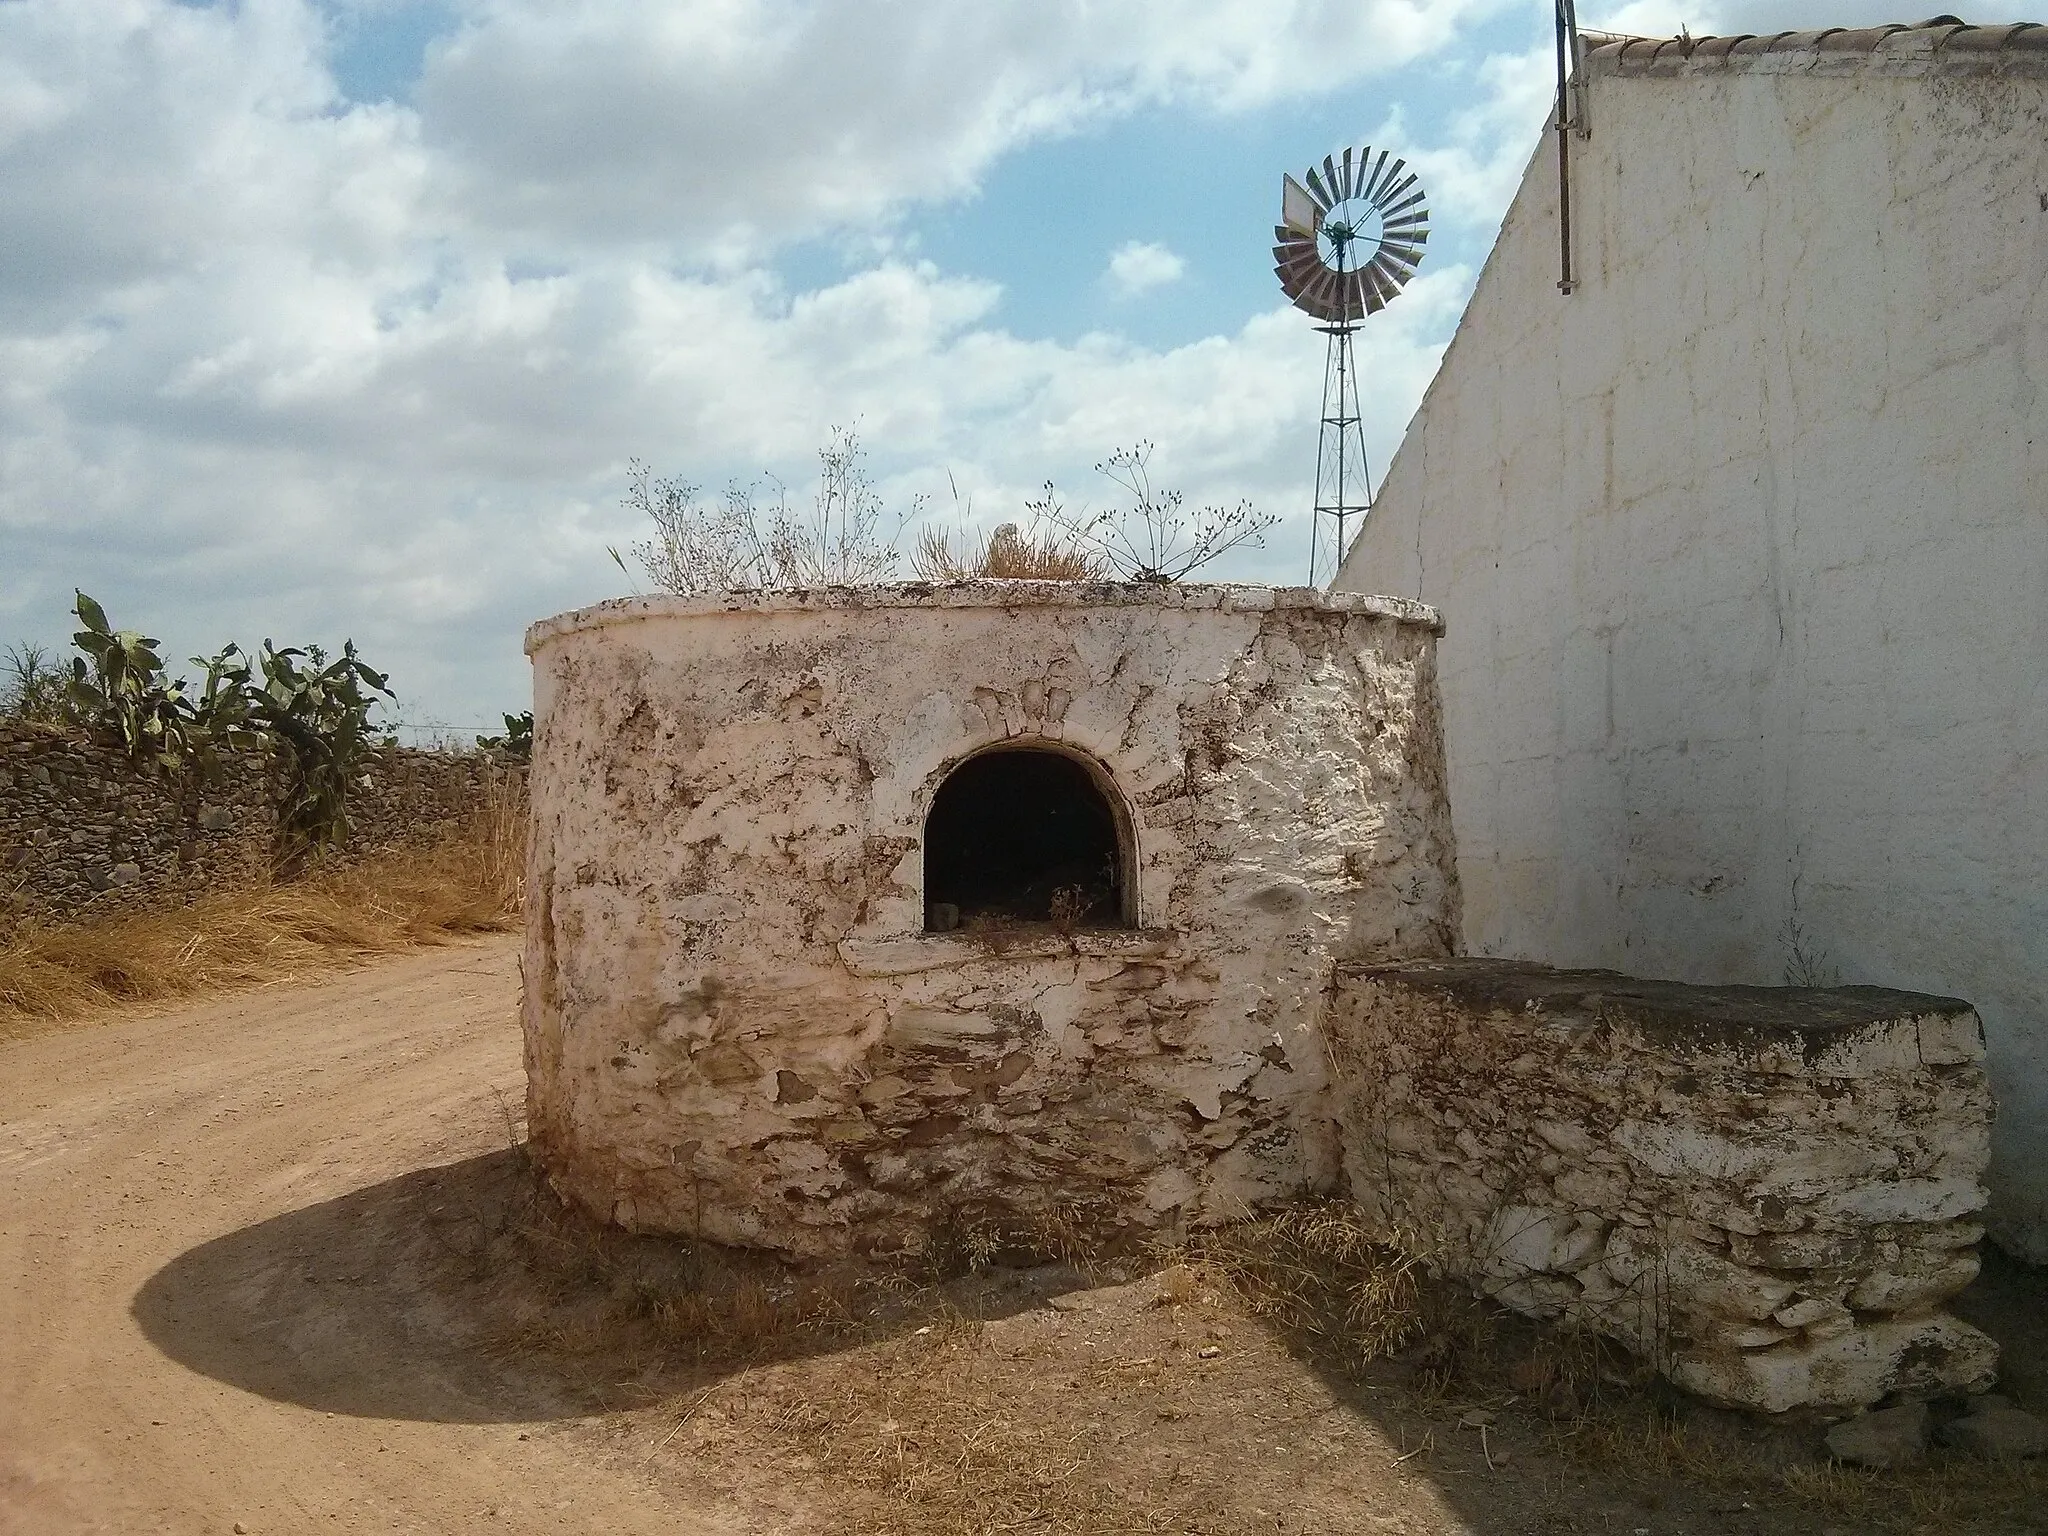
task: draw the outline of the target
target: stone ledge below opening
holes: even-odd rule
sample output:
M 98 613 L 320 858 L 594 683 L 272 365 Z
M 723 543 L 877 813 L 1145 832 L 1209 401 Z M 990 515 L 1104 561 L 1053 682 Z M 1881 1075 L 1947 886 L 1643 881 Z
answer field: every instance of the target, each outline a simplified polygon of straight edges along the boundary
M 999 963 L 1069 957 L 1129 960 L 1172 958 L 1180 951 L 1180 933 L 1167 929 L 1079 930 L 1069 933 L 1021 928 L 988 934 L 964 933 L 929 934 L 887 939 L 845 939 L 837 946 L 841 957 L 857 977 L 891 977 L 982 963 Z

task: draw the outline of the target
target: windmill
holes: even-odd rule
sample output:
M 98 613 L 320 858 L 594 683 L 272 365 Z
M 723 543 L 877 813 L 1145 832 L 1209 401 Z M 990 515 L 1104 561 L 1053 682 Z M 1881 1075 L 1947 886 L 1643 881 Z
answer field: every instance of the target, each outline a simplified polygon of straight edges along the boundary
M 1316 328 L 1328 336 L 1321 425 L 1318 441 L 1310 581 L 1313 586 L 1333 578 L 1346 551 L 1351 523 L 1370 512 L 1372 492 L 1365 452 L 1352 341 L 1358 323 L 1392 301 L 1419 265 L 1428 233 L 1428 212 L 1418 177 L 1388 151 L 1368 147 L 1334 156 L 1307 170 L 1303 181 L 1283 176 L 1282 222 L 1275 230 L 1276 273 L 1293 305 L 1321 322 Z

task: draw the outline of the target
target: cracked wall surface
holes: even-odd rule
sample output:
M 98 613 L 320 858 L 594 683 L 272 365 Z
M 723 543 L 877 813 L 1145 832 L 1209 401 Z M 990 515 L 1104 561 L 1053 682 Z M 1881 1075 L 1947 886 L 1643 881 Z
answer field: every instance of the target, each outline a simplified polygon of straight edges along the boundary
M 1415 604 L 1268 588 L 990 583 L 620 602 L 539 624 L 528 635 L 536 686 L 525 1013 L 530 1119 L 537 1152 L 564 1192 L 614 1221 L 809 1256 L 913 1253 L 947 1231 L 989 1242 L 1081 1225 L 1100 1237 L 1175 1229 L 1335 1185 L 1339 1168 L 1316 1016 L 1335 961 L 1448 955 L 1458 907 L 1434 688 L 1435 615 Z M 921 836 L 933 793 L 953 764 L 1004 743 L 1065 749 L 1104 768 L 1135 839 L 1135 927 L 925 934 Z
M 1888 1395 L 1983 1390 L 1996 1375 L 1997 1345 L 1941 1308 L 1976 1275 L 1992 1112 L 1979 1019 L 1967 1003 L 1870 987 L 1821 990 L 1689 986 L 1485 959 L 1339 967 L 1326 1023 L 1350 1191 L 1380 1236 L 1472 1279 L 1482 1292 L 1524 1313 L 1594 1328 L 1646 1355 L 1682 1386 L 1724 1404 L 1769 1411 L 1865 1406 Z
M 2048 1262 L 2048 817 L 2048 282 L 2048 78 L 2025 58 L 1949 68 L 1903 33 L 1873 65 L 1791 45 L 1700 69 L 1676 55 L 1653 76 L 1618 78 L 1589 66 L 1586 138 L 1571 138 L 1576 292 L 1560 296 L 1554 140 L 1536 153 L 1446 358 L 1410 428 L 1338 585 L 1415 596 L 1445 611 L 1442 682 L 1468 950 L 1706 982 L 1848 981 L 1968 997 L 1982 1014 L 2000 1115 L 1991 1180 L 1993 1235 L 2016 1252 Z

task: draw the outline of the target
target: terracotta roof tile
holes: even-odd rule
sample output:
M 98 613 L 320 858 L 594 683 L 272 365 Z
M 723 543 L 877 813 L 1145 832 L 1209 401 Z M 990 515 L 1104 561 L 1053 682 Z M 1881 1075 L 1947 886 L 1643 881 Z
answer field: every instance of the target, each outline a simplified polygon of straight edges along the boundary
M 1835 74 L 1874 65 L 1889 73 L 1952 69 L 1961 71 L 2048 74 L 2048 26 L 2026 22 L 1977 26 L 1945 14 L 1918 22 L 1852 29 L 1833 28 L 1768 35 L 1663 39 L 1609 38 L 1586 53 L 1587 73 L 1644 77 L 1737 69 Z
M 1751 40 L 1749 34 L 1721 37 L 1707 37 L 1696 42 L 1692 49 L 1692 57 L 1699 61 L 1717 61 L 1724 57 L 1738 44 Z
M 1786 34 L 1778 40 L 1778 45 L 1783 49 L 1805 51 L 1818 47 L 1824 39 L 1844 29 L 1838 28 L 1827 28 Z

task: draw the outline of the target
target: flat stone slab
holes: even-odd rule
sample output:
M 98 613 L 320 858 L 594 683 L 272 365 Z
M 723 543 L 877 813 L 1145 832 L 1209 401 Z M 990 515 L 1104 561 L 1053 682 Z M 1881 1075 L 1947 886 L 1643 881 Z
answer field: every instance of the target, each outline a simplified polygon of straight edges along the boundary
M 1886 1469 L 1913 1464 L 1926 1458 L 1930 1440 L 1930 1416 L 1925 1403 L 1914 1401 L 1892 1408 L 1859 1415 L 1833 1427 L 1826 1436 L 1827 1449 L 1836 1460 L 1874 1469 Z
M 1698 985 L 1667 980 L 1635 978 L 1604 969 L 1562 970 L 1527 962 L 1477 957 L 1350 967 L 1356 974 L 1383 977 L 1404 986 L 1438 991 L 1467 1008 L 1539 1018 L 1598 1020 L 1632 1027 L 1648 1040 L 1681 1047 L 1721 1047 L 1738 1050 L 1795 1045 L 1807 1059 L 1816 1059 L 1855 1035 L 1887 1034 L 1910 1022 L 1919 1063 L 1942 1064 L 1980 1060 L 1984 1052 L 1981 1023 L 1967 1000 L 1872 986 L 1824 988 Z

